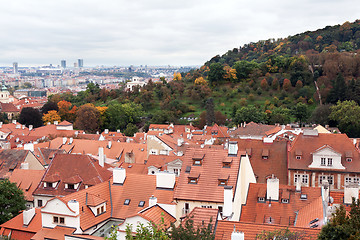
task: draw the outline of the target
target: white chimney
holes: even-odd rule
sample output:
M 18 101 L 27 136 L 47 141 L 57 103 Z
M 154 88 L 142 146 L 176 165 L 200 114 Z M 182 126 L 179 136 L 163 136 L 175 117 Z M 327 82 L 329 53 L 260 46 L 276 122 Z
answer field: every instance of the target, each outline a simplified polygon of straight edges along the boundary
M 22 125 L 22 129 L 24 130 L 25 129 L 25 125 Z
M 352 202 L 352 198 L 355 198 L 356 201 L 359 197 L 359 187 L 357 185 L 353 184 L 344 187 L 344 204 L 351 204 Z
M 73 138 L 71 136 L 69 140 L 69 144 L 70 146 L 73 142 Z
M 109 129 L 105 129 L 104 132 L 106 134 L 110 133 L 109 132 Z
M 28 128 L 30 132 L 33 128 L 33 125 L 29 125 L 29 128 Z
M 47 125 L 50 125 L 52 123 L 48 122 L 47 121 Z
M 234 226 L 234 230 L 231 235 L 231 240 L 242 240 L 246 239 L 244 237 L 244 233 L 242 232 L 235 231 L 235 227 Z
M 296 192 L 301 192 L 301 182 L 298 180 L 296 183 Z
M 279 179 L 277 178 L 271 178 L 267 179 L 267 200 L 271 200 L 278 201 L 279 199 Z
M 63 137 L 63 145 L 65 145 L 67 141 L 67 137 Z
M 23 225 L 28 226 L 35 215 L 35 208 L 31 208 L 31 209 L 23 211 Z
M 98 151 L 99 159 L 99 165 L 102 167 L 104 167 L 105 157 L 104 153 L 104 149 L 103 147 L 99 147 Z
M 107 147 L 110 149 L 112 146 L 112 142 L 110 141 L 108 141 L 108 143 Z
M 149 199 L 149 207 L 151 207 L 157 204 L 157 199 L 153 194 Z
M 357 141 L 357 139 L 355 137 L 353 140 L 353 144 L 356 145 Z
M 74 135 L 75 133 L 75 137 L 77 137 L 79 133 L 78 131 L 75 131 Z
M 113 184 L 122 184 L 120 185 L 124 184 L 124 182 L 126 178 L 126 169 L 122 168 L 114 168 L 113 171 Z
M 156 175 L 156 186 L 157 188 L 168 189 L 173 189 L 175 184 L 175 175 L 174 173 L 164 172 L 157 172 Z
M 74 211 L 75 211 L 75 213 L 77 216 L 80 212 L 80 208 L 79 210 L 80 207 L 79 202 L 78 202 L 75 200 L 70 200 L 68 203 L 69 208 Z
M 21 169 L 23 169 L 28 170 L 29 168 L 29 163 L 28 162 L 24 162 L 22 163 L 21 164 L 20 170 Z
M 24 144 L 24 150 L 29 150 L 33 152 L 34 152 L 34 144 L 32 143 L 28 143 Z
M 223 216 L 226 217 L 231 217 L 233 212 L 232 205 L 233 191 L 233 187 L 231 186 L 224 186 L 224 199 Z
M 18 122 L 16 120 L 12 120 L 12 123 L 15 124 Z
M 230 141 L 228 144 L 228 155 L 237 155 L 238 149 L 238 145 L 236 141 Z
M 117 133 L 120 133 L 120 129 L 117 129 Z
M 54 121 L 54 125 L 58 125 L 58 121 Z

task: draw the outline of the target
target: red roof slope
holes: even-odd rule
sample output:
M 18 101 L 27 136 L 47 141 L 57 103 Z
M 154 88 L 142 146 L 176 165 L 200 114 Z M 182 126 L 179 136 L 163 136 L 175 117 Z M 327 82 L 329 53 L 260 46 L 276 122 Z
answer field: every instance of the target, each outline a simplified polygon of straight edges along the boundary
M 223 149 L 213 148 L 189 148 L 184 155 L 182 159 L 183 163 L 177 187 L 173 198 L 178 199 L 211 202 L 223 202 L 224 187 L 219 185 L 219 178 L 225 175 L 228 176 L 227 185 L 235 188 L 238 172 L 240 160 L 240 156 L 236 157 L 228 157 L 228 151 Z M 193 176 L 195 177 L 199 176 L 198 179 L 197 184 L 189 183 L 189 177 Z M 202 165 L 193 165 L 194 161 L 193 158 L 202 158 Z M 227 168 L 223 168 L 223 161 L 225 160 L 231 162 L 231 167 Z M 185 170 L 191 168 L 190 173 Z
M 25 198 L 28 201 L 33 201 L 34 199 L 32 194 L 38 186 L 45 172 L 45 170 L 39 170 L 19 169 L 15 169 L 9 179 L 12 182 L 16 183 L 18 187 L 19 188 L 23 191 Z
M 302 134 L 299 134 L 297 138 L 292 142 L 291 148 L 289 152 L 289 169 L 309 169 L 308 167 L 312 162 L 312 154 L 317 150 L 326 145 L 333 149 L 338 153 L 342 154 L 341 162 L 345 169 L 340 171 L 349 172 L 360 172 L 360 156 L 359 152 L 355 147 L 352 142 L 347 136 L 346 134 L 331 134 L 319 133 L 318 136 L 310 136 Z M 353 160 L 350 162 L 346 161 L 346 157 L 347 153 L 353 154 L 352 155 Z M 296 159 L 296 151 L 301 151 L 302 155 L 300 160 Z

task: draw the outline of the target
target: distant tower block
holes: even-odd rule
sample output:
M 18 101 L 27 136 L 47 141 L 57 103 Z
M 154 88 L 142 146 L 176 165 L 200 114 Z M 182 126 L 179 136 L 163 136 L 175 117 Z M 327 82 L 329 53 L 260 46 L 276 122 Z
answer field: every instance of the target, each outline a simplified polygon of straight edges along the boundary
M 61 68 L 65 69 L 66 67 L 66 60 L 61 60 Z
M 78 67 L 81 68 L 83 67 L 83 59 L 78 59 Z
M 18 64 L 19 63 L 15 62 L 13 64 L 13 73 L 16 74 L 18 73 Z

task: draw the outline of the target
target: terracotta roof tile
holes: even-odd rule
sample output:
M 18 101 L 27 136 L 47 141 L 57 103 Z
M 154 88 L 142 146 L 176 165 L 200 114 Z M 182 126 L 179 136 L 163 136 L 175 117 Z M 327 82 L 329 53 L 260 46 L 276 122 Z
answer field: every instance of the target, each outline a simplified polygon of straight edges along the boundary
M 287 163 L 287 143 L 282 141 L 275 141 L 271 144 L 265 143 L 261 140 L 243 139 L 235 139 L 238 143 L 239 154 L 242 155 L 246 152 L 249 156 L 250 162 L 257 179 L 257 183 L 266 183 L 266 179 L 273 175 L 279 179 L 281 184 L 288 184 Z M 267 154 L 267 158 L 262 158 Z
M 193 225 L 195 228 L 207 228 L 209 223 L 210 224 L 212 225 L 212 230 L 214 230 L 214 226 L 215 227 L 218 215 L 218 209 L 206 208 L 195 207 L 192 211 L 188 214 L 189 218 L 193 220 Z
M 301 193 L 297 193 L 294 186 L 280 185 L 279 192 L 279 196 L 286 196 L 281 194 L 284 191 L 289 191 L 290 195 L 288 203 L 282 203 L 281 199 L 278 201 L 271 201 L 261 202 L 258 201 L 259 191 L 265 191 L 262 189 L 267 189 L 267 184 L 254 183 L 250 183 L 246 204 L 242 208 L 241 216 L 240 217 L 240 221 L 245 222 L 251 222 L 260 224 L 267 223 L 277 224 L 290 226 L 294 226 L 296 216 L 296 212 L 302 209 L 310 203 L 314 203 L 313 206 L 319 208 L 318 202 L 313 202 L 321 196 L 321 188 L 303 187 L 301 189 Z M 307 198 L 306 200 L 300 198 L 301 194 L 306 194 Z M 318 217 L 317 214 L 314 218 Z
M 54 239 L 65 239 L 64 235 L 65 236 L 67 234 L 71 234 L 77 229 L 66 227 L 56 226 L 56 227 L 52 229 L 48 228 L 43 228 L 32 237 L 31 240 L 35 240 Z
M 29 152 L 28 150 L 24 150 L 6 149 L 0 151 L 0 179 L 10 177 L 11 173 L 15 168 L 19 169 L 21 165 L 24 161 L 26 157 Z
M 15 169 L 10 178 L 8 179 L 12 182 L 17 183 L 18 187 L 24 192 L 24 195 L 27 201 L 32 201 L 34 200 L 33 195 L 32 195 L 35 190 L 39 184 L 45 172 L 45 170 L 39 170 L 19 169 Z
M 104 168 L 100 166 L 96 160 L 87 155 L 71 154 L 56 154 L 54 158 L 50 164 L 44 176 L 43 182 L 56 182 L 60 181 L 56 187 L 54 188 L 45 187 L 41 185 L 35 190 L 34 195 L 47 195 L 52 196 L 67 195 L 71 193 L 85 188 L 85 184 L 86 185 L 93 182 L 95 183 L 107 181 L 111 177 L 112 173 L 106 169 L 110 166 L 106 164 Z M 80 184 L 78 189 L 73 190 L 69 189 L 65 189 L 65 183 L 79 183 L 80 180 Z M 98 178 L 98 180 L 94 179 Z
M 272 231 L 282 229 L 288 229 L 292 232 L 298 232 L 304 235 L 304 239 L 316 239 L 318 234 L 320 233 L 320 229 L 313 229 L 296 227 L 282 226 L 275 224 L 258 224 L 246 222 L 221 221 L 220 221 L 218 221 L 217 224 L 216 232 L 215 236 L 215 240 L 227 240 L 231 239 L 231 235 L 234 230 L 239 231 L 244 233 L 244 240 L 256 239 L 256 236 L 264 231 Z
M 160 206 L 159 205 L 155 205 L 151 207 L 141 211 L 139 214 L 139 215 L 144 217 L 148 219 L 153 222 L 153 223 L 158 224 L 162 223 L 162 218 L 164 221 L 164 227 L 166 228 L 170 227 L 170 224 L 176 222 L 176 218 L 175 218 Z
M 228 157 L 228 151 L 223 149 L 211 148 L 189 148 L 185 153 L 183 157 L 183 163 L 180 175 L 178 179 L 178 184 L 173 198 L 178 199 L 199 201 L 218 202 L 223 202 L 224 187 L 219 185 L 218 178 L 220 174 L 229 174 L 230 176 L 227 185 L 236 187 L 237 176 L 240 162 L 240 156 L 236 157 Z M 193 158 L 194 154 L 201 156 L 205 155 L 202 161 L 202 165 L 193 165 Z M 232 158 L 232 163 L 230 168 L 223 168 L 223 158 Z M 189 183 L 188 178 L 194 176 L 200 176 L 196 184 Z M 187 168 L 191 168 L 190 173 L 185 172 Z
M 318 136 L 308 136 L 303 134 L 299 134 L 296 139 L 292 142 L 291 147 L 289 151 L 289 169 L 302 169 L 307 170 L 311 168 L 307 167 L 313 162 L 312 153 L 318 150 L 327 146 L 334 150 L 342 155 L 341 160 L 341 164 L 345 167 L 344 172 L 360 172 L 360 154 L 346 134 L 331 134 L 319 133 Z M 346 161 L 346 154 L 351 154 L 354 160 L 350 162 Z M 300 160 L 296 158 L 296 151 L 300 151 L 302 152 L 302 156 Z
M 251 122 L 247 124 L 246 123 L 245 127 L 240 127 L 238 128 L 234 131 L 231 134 L 232 137 L 243 136 L 256 136 L 263 137 L 274 133 L 279 130 L 282 129 L 274 125 L 256 124 L 258 123 Z

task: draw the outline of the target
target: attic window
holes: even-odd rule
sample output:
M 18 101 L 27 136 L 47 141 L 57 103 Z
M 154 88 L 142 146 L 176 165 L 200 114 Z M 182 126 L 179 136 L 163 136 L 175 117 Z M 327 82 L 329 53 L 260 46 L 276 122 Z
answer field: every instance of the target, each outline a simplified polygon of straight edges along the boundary
M 193 184 L 197 184 L 198 180 L 198 178 L 189 178 L 188 181 L 188 183 Z
M 265 198 L 263 197 L 259 197 L 258 200 L 258 202 L 265 202 Z
M 301 156 L 296 156 L 296 159 L 299 160 L 301 159 Z
M 282 203 L 289 203 L 289 199 L 282 199 Z
M 199 173 L 191 172 L 188 177 L 188 183 L 191 184 L 197 184 L 198 182 L 199 177 L 200 175 Z
M 105 212 L 105 207 L 103 206 L 99 207 L 97 209 L 97 215 L 99 215 Z
M 347 163 L 348 162 L 352 162 L 352 158 L 346 158 Z
M 71 189 L 71 190 L 75 189 L 75 185 L 73 184 L 67 184 L 67 189 Z
M 124 201 L 124 205 L 129 205 L 131 200 L 132 199 L 127 199 Z
M 138 206 L 140 207 L 144 207 L 145 203 L 145 201 L 140 201 Z
M 307 195 L 305 194 L 301 194 L 300 199 L 303 200 L 307 200 Z
M 223 168 L 230 168 L 231 167 L 232 159 L 226 158 L 223 160 Z
M 269 150 L 267 149 L 263 149 L 262 155 L 262 159 L 268 159 L 269 157 Z

